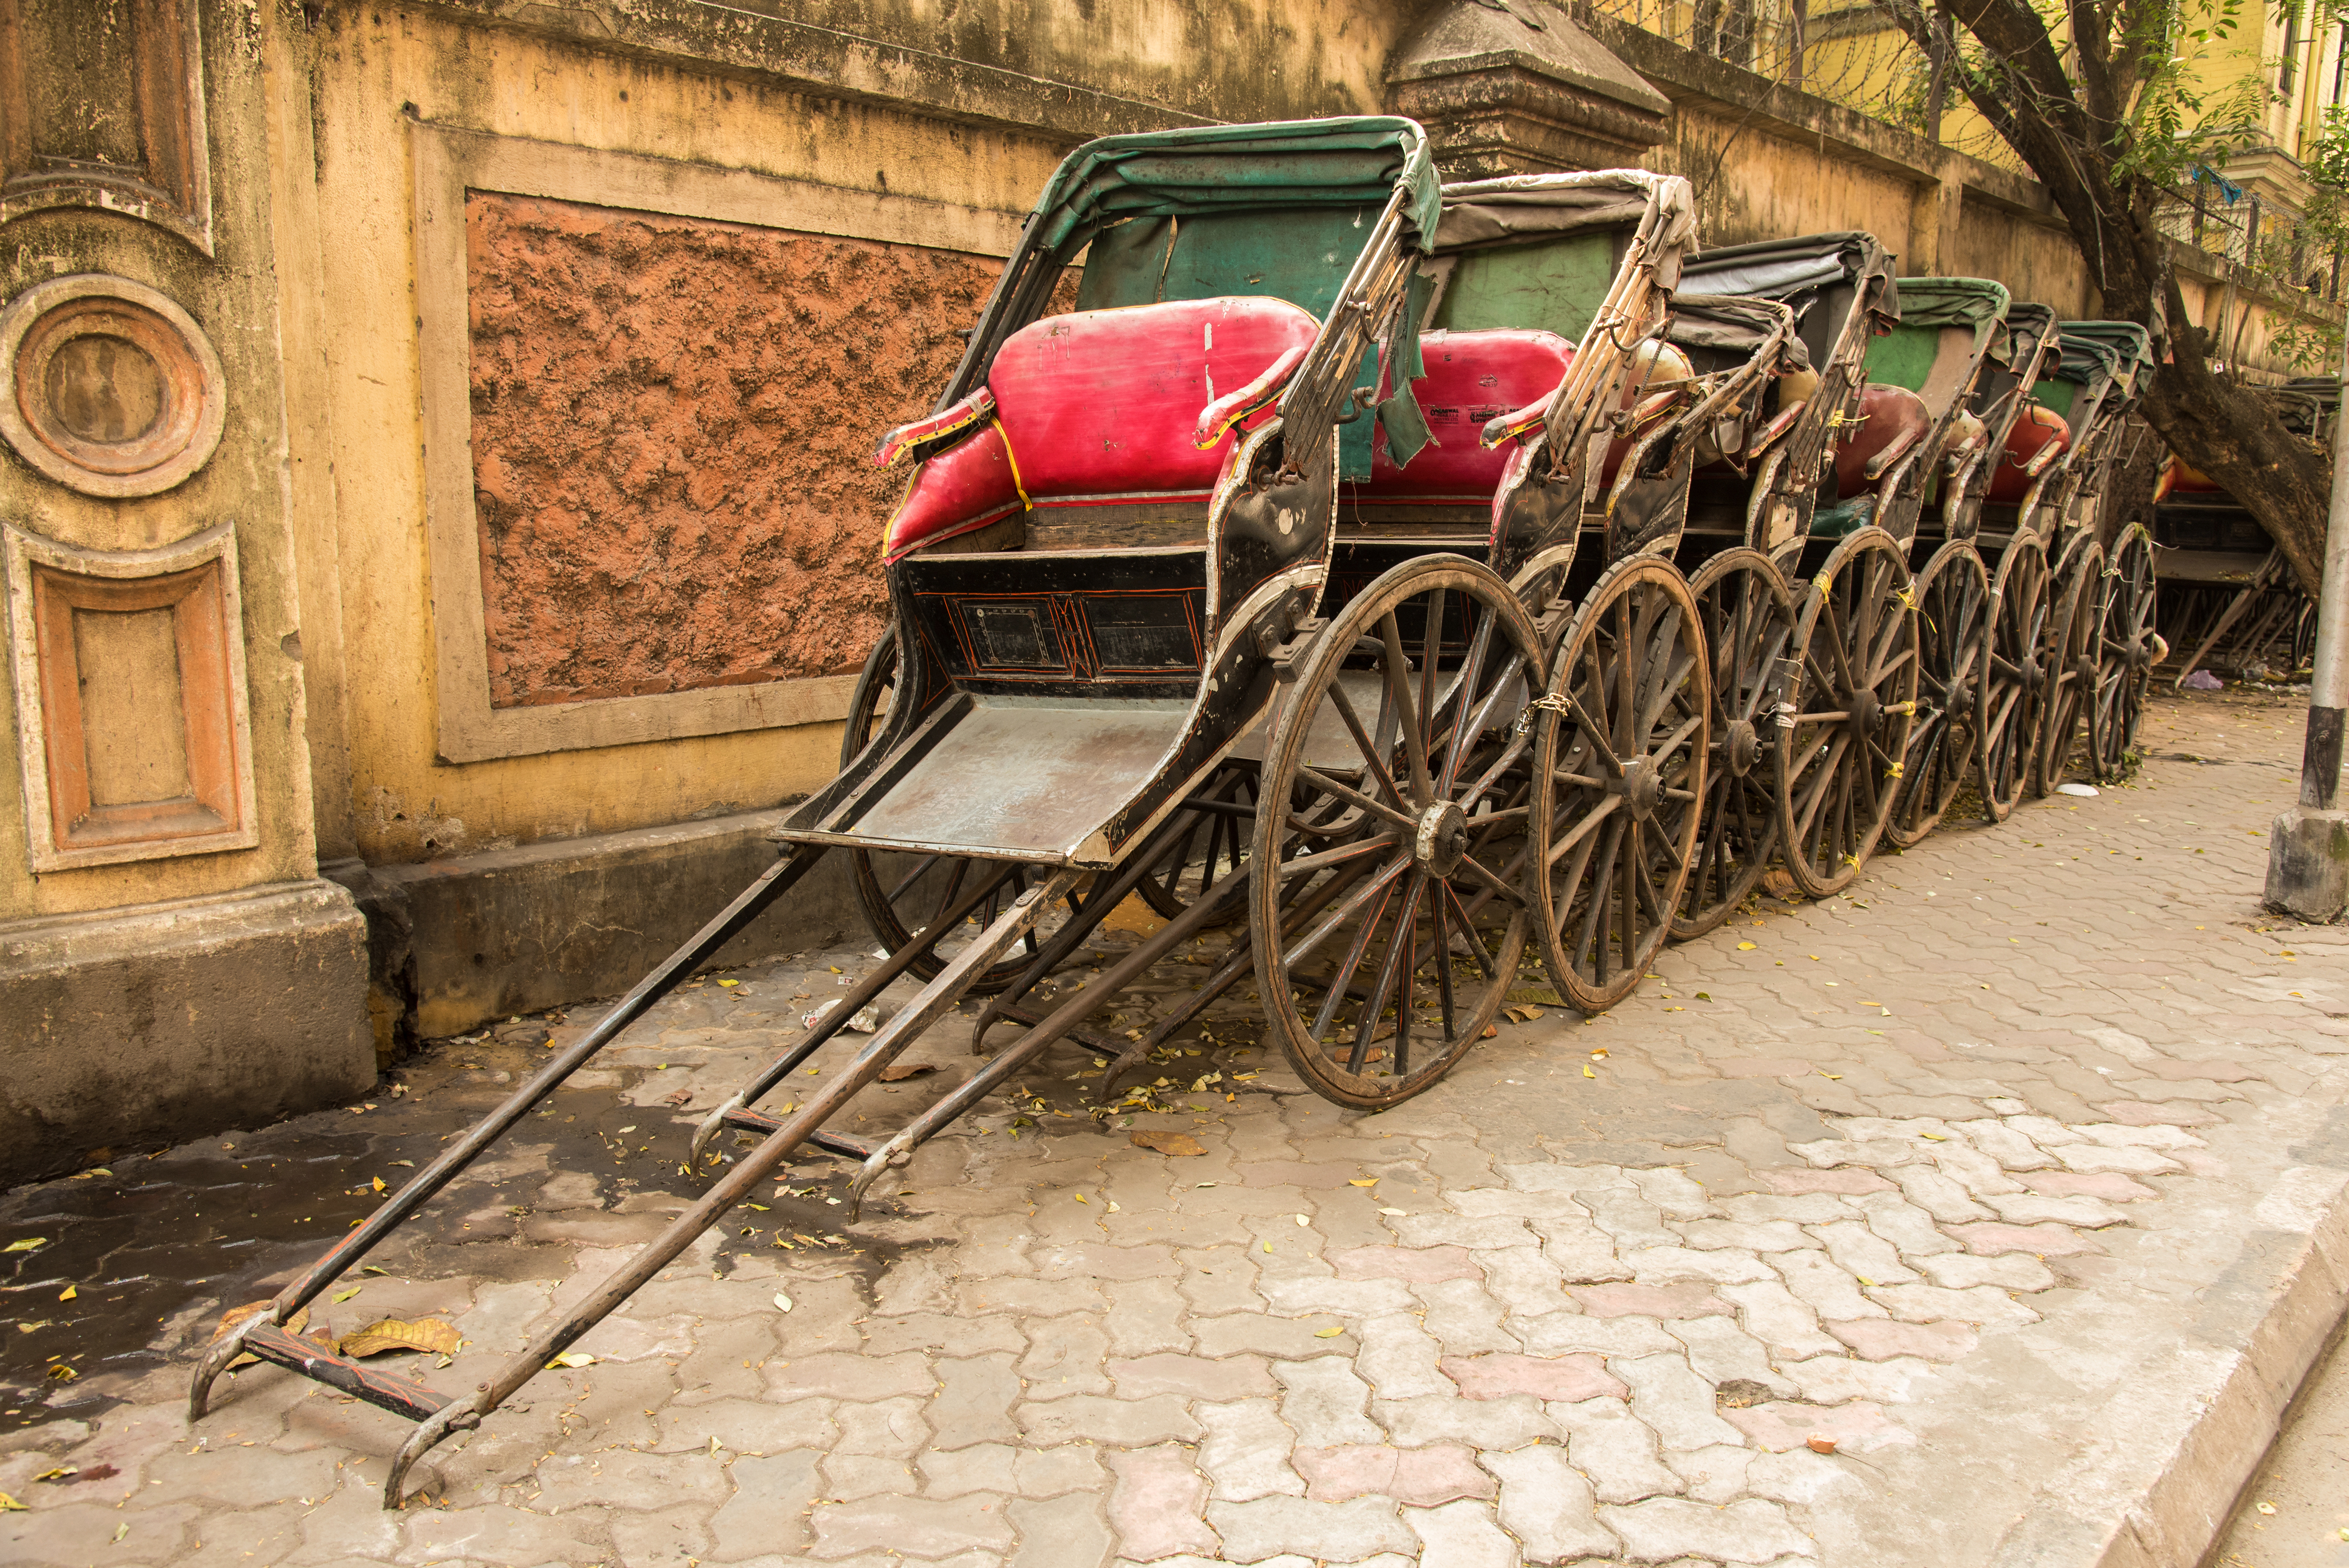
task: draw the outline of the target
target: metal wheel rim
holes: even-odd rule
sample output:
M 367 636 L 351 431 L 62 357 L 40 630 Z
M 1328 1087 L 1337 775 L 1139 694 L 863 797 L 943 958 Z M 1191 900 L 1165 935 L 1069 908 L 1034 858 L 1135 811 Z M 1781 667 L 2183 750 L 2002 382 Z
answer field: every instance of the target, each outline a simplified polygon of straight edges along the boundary
M 2021 799 L 2034 758 L 2044 709 L 2044 686 L 2025 679 L 2024 665 L 2035 667 L 2042 626 L 2048 612 L 2046 563 L 2044 550 L 2035 540 L 2017 539 L 2003 551 L 1993 581 L 1986 713 L 1978 750 L 1977 782 L 1987 820 L 2003 822 Z
M 1318 1092 L 1336 1102 L 1371 1109 L 1398 1103 L 1433 1086 L 1491 1024 L 1516 982 L 1529 924 L 1524 888 L 1527 737 L 1517 732 L 1526 674 L 1541 667 L 1533 622 L 1497 575 L 1464 557 L 1428 556 L 1395 567 L 1352 599 L 1319 637 L 1299 670 L 1268 748 L 1251 853 L 1250 917 L 1268 1027 L 1294 1068 Z M 1405 607 L 1437 595 L 1472 606 L 1459 655 L 1445 639 L 1428 661 L 1424 627 L 1447 625 L 1450 611 L 1420 610 L 1412 671 L 1398 675 Z M 1429 820 L 1466 803 L 1460 860 L 1448 865 L 1422 858 Z M 1376 669 L 1374 712 L 1361 713 L 1338 680 L 1351 659 Z M 1308 750 L 1328 764 L 1331 717 L 1358 768 L 1350 783 L 1311 766 Z M 1411 989 L 1390 1026 L 1383 1015 L 1407 976 Z M 1459 676 L 1471 663 L 1480 671 L 1474 684 Z
M 2029 786 L 2033 798 L 2046 798 L 2061 781 L 2072 745 L 2096 680 L 2091 655 L 2096 626 L 2104 552 L 2095 542 L 2083 542 L 2066 552 L 2043 642 L 2044 666 L 2050 671 L 2049 696 Z
M 1904 554 L 1890 535 L 1871 527 L 1857 531 L 1837 545 L 1813 581 L 1797 623 L 1787 700 L 1794 710 L 1779 736 L 1781 856 L 1791 876 L 1806 894 L 1820 898 L 1838 892 L 1857 875 L 1880 835 L 1906 747 L 1918 679 L 1914 595 Z M 1864 705 L 1855 699 L 1863 691 L 1873 701 Z
M 1704 800 L 1710 734 L 1712 667 L 1696 600 L 1685 577 L 1669 561 L 1651 557 L 1625 561 L 1605 573 L 1579 606 L 1554 659 L 1537 734 L 1534 764 L 1534 890 L 1545 958 L 1555 983 L 1585 1013 L 1604 1010 L 1632 992 L 1668 936 L 1692 866 Z
M 1743 546 L 1721 552 L 1702 566 L 1690 583 L 1707 641 L 1711 706 L 1704 799 L 1688 875 L 1671 925 L 1673 940 L 1689 940 L 1715 928 L 1750 894 L 1777 851 L 1780 821 L 1775 808 L 1777 748 L 1771 741 L 1771 675 L 1793 634 L 1795 612 L 1792 595 L 1769 556 Z M 1741 773 L 1733 765 L 1725 748 L 1744 745 L 1750 736 L 1756 754 Z
M 2133 749 L 2151 671 L 2151 641 L 2155 598 L 2152 578 L 2152 539 L 2141 524 L 2131 523 L 2122 531 L 2107 565 L 2097 627 L 2097 691 L 2088 714 L 2091 755 L 2098 783 L 2116 782 L 2127 770 L 2128 752 Z
M 1966 542 L 1951 542 L 1937 552 L 1918 579 L 1919 701 L 1885 837 L 1903 850 L 1922 841 L 1938 824 L 1972 773 L 1987 709 L 1987 668 L 1989 655 L 1989 575 L 1977 552 Z

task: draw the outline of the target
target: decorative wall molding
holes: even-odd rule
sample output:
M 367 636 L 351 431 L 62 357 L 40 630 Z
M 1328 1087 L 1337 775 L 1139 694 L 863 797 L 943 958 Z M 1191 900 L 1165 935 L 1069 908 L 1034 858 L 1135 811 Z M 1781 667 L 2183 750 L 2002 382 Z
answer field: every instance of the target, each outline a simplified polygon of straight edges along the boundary
M 1006 213 L 657 159 L 485 134 L 417 120 L 412 129 L 426 502 L 438 676 L 438 748 L 442 760 L 459 763 L 833 721 L 845 717 L 855 677 L 831 676 L 543 706 L 492 707 L 489 683 L 481 536 L 475 500 L 465 193 L 481 191 L 998 257 L 1009 253 L 1020 219 Z
M 0 0 L 0 225 L 52 208 L 86 208 L 114 212 L 158 224 L 210 256 L 213 253 L 205 98 L 198 0 L 128 0 L 129 36 L 118 39 L 106 32 L 114 18 L 98 7 L 39 0 Z M 69 63 L 55 57 L 70 50 L 77 57 Z
M 159 291 L 126 278 L 88 273 L 51 279 L 27 289 L 0 312 L 0 433 L 25 460 L 46 477 L 83 493 L 112 500 L 153 495 L 178 486 L 212 457 L 224 429 L 226 394 L 221 361 L 202 328 L 184 309 Z
M 108 552 L 71 547 L 2 523 L 13 681 L 30 861 L 36 872 L 256 847 L 258 840 L 233 524 L 222 523 L 177 544 L 150 550 Z

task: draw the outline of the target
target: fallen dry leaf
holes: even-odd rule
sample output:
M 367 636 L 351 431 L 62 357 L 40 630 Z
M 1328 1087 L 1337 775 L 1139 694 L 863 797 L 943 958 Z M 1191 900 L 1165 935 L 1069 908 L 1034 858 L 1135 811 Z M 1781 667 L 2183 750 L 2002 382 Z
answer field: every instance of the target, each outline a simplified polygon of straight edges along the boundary
M 903 1081 L 932 1073 L 936 1070 L 936 1065 L 929 1063 L 899 1063 L 885 1068 L 880 1076 L 883 1082 L 893 1082 Z
M 10 1495 L 0 1491 L 0 1511 L 27 1511 L 26 1506 Z
M 47 1244 L 47 1237 L 30 1237 L 18 1239 L 0 1248 L 0 1253 L 16 1253 L 31 1251 Z
M 774 1295 L 773 1301 L 778 1309 L 787 1314 L 792 1310 L 793 1303 L 792 1298 L 788 1295 L 779 1292 Z
M 212 1337 L 215 1341 L 225 1336 L 247 1319 L 269 1312 L 274 1303 L 264 1300 L 230 1309 L 223 1314 Z M 285 1326 L 286 1331 L 297 1336 L 302 1334 L 308 1322 L 308 1310 L 305 1307 L 297 1311 Z M 258 1357 L 246 1354 L 239 1357 L 230 1364 L 230 1369 L 257 1363 Z
M 683 1108 L 691 1100 L 691 1090 L 680 1089 L 662 1097 L 661 1103 L 677 1108 Z
M 1177 1132 L 1148 1130 L 1138 1130 L 1131 1133 L 1131 1141 L 1135 1146 L 1154 1150 L 1172 1157 L 1201 1156 L 1206 1152 L 1205 1147 L 1189 1135 Z
M 1822 1454 L 1832 1454 L 1837 1449 L 1837 1439 L 1824 1435 L 1814 1435 L 1806 1439 L 1806 1446 L 1814 1451 Z
M 442 1355 L 453 1355 L 463 1342 L 458 1331 L 447 1322 L 430 1317 L 411 1321 L 387 1319 L 375 1322 L 341 1337 L 336 1348 L 347 1357 L 364 1357 L 396 1350 L 412 1350 Z
M 582 1367 L 595 1364 L 596 1357 L 585 1352 L 572 1351 L 558 1355 L 545 1364 L 547 1368 L 566 1367 Z
M 57 1299 L 64 1301 L 76 1299 L 78 1294 L 77 1285 L 68 1284 Z
M 1343 1326 L 1336 1326 L 1315 1331 L 1315 1337 L 1327 1338 L 1335 1337 L 1346 1333 Z

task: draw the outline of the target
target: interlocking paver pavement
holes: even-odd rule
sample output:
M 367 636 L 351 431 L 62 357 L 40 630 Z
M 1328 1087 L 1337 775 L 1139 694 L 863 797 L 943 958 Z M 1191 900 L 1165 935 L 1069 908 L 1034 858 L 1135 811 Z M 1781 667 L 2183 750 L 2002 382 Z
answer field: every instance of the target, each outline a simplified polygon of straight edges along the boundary
M 0 1239 L 48 1238 L 11 1255 L 0 1487 L 27 1506 L 0 1519 L 8 1558 L 30 1563 L 1102 1564 L 1859 1563 L 1986 1561 L 2049 1494 L 2091 1500 L 2127 1466 L 2127 1433 L 2188 1418 L 2162 1402 L 2192 1381 L 2151 1371 L 2255 1315 L 2257 1247 L 2316 1224 L 2349 1177 L 2349 939 L 2259 914 L 2269 817 L 2292 792 L 2300 710 L 2234 695 L 2154 707 L 2141 779 L 2091 799 L 2058 798 L 1875 861 L 1847 898 L 1760 910 L 1660 959 L 1655 981 L 1609 1016 L 1507 1026 L 1433 1092 L 1380 1117 L 1338 1110 L 1257 1050 L 1247 998 L 1232 996 L 1145 1076 L 1153 1095 L 1105 1119 L 1084 1114 L 1090 1055 L 1069 1049 L 921 1153 L 859 1223 L 849 1222 L 841 1165 L 813 1155 L 581 1343 L 593 1364 L 553 1372 L 419 1472 L 428 1498 L 394 1515 L 376 1507 L 398 1422 L 267 1367 L 240 1373 L 193 1431 L 183 1419 L 184 1362 L 223 1307 L 261 1295 L 543 1054 L 533 1021 L 434 1048 L 365 1106 L 110 1165 L 0 1203 Z M 458 1387 L 518 1346 L 546 1311 L 579 1297 L 685 1202 L 688 1129 L 871 957 L 848 936 L 836 948 L 702 981 L 666 1004 L 444 1198 L 425 1225 L 319 1305 L 335 1328 L 438 1313 L 469 1343 L 426 1379 Z M 945 1027 L 916 1052 L 937 1069 L 874 1096 L 874 1124 L 933 1100 L 971 1064 Z M 1185 954 L 1113 1004 L 1112 1031 L 1136 1027 L 1199 975 Z M 1206 1152 L 1169 1158 L 1131 1141 L 1145 1130 L 1192 1133 Z

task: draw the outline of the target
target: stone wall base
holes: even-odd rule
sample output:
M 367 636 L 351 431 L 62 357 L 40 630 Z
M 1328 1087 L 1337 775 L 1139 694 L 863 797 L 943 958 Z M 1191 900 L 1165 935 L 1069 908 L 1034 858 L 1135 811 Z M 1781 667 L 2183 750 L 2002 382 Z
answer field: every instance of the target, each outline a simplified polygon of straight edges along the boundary
M 765 835 L 788 813 L 776 809 L 403 865 L 330 864 L 324 872 L 349 889 L 368 919 L 370 983 L 367 1008 L 379 1062 L 395 1059 L 421 1040 L 461 1033 L 488 1021 L 626 992 L 771 864 L 779 850 Z M 724 950 L 715 962 L 721 967 L 820 944 L 833 933 L 864 929 L 845 856 L 833 854 Z
M 101 1162 L 116 1151 L 160 1147 L 226 1129 L 251 1127 L 365 1094 L 377 1080 L 364 1009 L 367 962 L 366 924 L 345 889 L 326 881 L 268 885 L 237 893 L 0 924 L 0 1185 L 51 1177 Z

